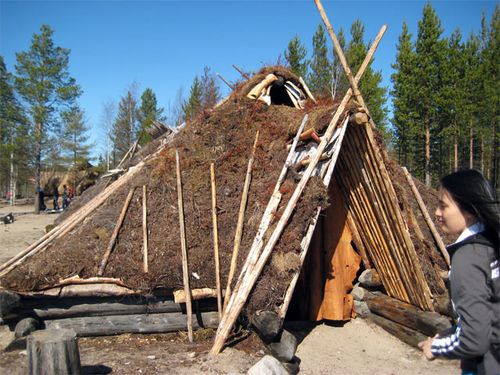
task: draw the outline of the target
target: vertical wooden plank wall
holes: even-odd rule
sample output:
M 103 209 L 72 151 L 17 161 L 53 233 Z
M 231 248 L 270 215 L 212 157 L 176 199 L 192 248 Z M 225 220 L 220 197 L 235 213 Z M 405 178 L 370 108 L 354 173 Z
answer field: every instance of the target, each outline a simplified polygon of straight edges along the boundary
M 426 310 L 433 311 L 429 287 L 425 279 L 406 225 L 402 216 L 395 193 L 372 132 L 370 125 L 353 125 L 348 128 L 339 158 L 336 173 L 336 177 L 355 223 L 358 229 L 358 233 L 365 248 L 380 275 L 385 288 L 390 296 L 412 304 Z

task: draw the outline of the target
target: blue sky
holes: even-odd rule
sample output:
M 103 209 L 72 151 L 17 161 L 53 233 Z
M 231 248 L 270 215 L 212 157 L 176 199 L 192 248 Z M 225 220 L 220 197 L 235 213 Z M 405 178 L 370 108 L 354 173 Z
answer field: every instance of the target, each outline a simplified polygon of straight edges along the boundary
M 174 104 L 176 95 L 181 86 L 187 96 L 194 75 L 201 75 L 206 65 L 233 82 L 241 78 L 230 64 L 235 64 L 247 71 L 256 71 L 264 64 L 273 64 L 285 49 L 290 39 L 297 34 L 310 52 L 312 36 L 321 20 L 313 1 L 169 1 L 165 0 L 149 1 L 46 1 L 0 0 L 0 53 L 4 58 L 9 71 L 14 72 L 15 53 L 29 50 L 33 33 L 38 33 L 42 23 L 52 26 L 56 45 L 70 49 L 70 73 L 85 91 L 79 101 L 91 128 L 92 139 L 96 144 L 96 153 L 103 150 L 103 135 L 101 120 L 103 102 L 112 101 L 117 102 L 135 81 L 139 96 L 145 88 L 151 88 L 156 93 L 159 105 L 167 109 Z M 388 29 L 375 55 L 374 69 L 382 71 L 385 86 L 390 86 L 391 64 L 395 62 L 397 40 L 404 20 L 415 37 L 425 1 L 328 1 L 324 0 L 323 5 L 335 30 L 342 28 L 348 32 L 353 21 L 359 18 L 365 26 L 366 41 L 374 39 L 383 23 Z M 445 35 L 450 35 L 458 26 L 465 37 L 472 31 L 479 32 L 481 15 L 485 11 L 489 23 L 497 1 L 431 1 L 442 23 Z M 224 95 L 229 91 L 223 82 L 219 82 Z

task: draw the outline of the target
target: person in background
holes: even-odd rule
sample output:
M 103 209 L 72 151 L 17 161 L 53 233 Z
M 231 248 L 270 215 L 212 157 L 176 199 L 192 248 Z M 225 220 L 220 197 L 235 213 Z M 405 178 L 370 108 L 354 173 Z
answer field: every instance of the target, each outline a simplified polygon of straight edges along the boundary
M 59 195 L 58 188 L 59 187 L 55 186 L 53 188 L 53 209 L 55 210 L 59 210 L 59 206 L 58 203 Z
M 442 178 L 439 193 L 439 204 L 435 214 L 438 221 L 445 233 L 458 236 L 456 242 L 447 247 L 451 258 L 451 267 L 449 275 L 450 298 L 457 317 L 456 324 L 448 330 L 440 333 L 433 338 L 429 338 L 418 345 L 429 360 L 439 357 L 461 360 L 462 374 L 500 374 L 500 256 L 499 252 L 500 234 L 500 208 L 492 187 L 478 170 L 463 170 L 448 175 Z
M 47 208 L 44 201 L 45 196 L 43 187 L 39 186 L 41 187 L 37 187 L 36 192 L 38 194 L 39 200 L 39 211 L 45 211 Z
M 63 191 L 62 200 L 63 198 L 62 206 L 63 210 L 67 208 L 69 205 L 69 195 L 68 190 L 66 185 L 63 185 Z

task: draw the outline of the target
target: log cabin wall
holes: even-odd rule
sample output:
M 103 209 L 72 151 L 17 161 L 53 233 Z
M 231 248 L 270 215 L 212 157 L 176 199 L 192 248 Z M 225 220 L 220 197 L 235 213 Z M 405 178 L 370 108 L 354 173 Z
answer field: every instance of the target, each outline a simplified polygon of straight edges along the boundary
M 347 130 L 339 157 L 335 173 L 336 179 L 343 194 L 344 201 L 356 225 L 361 242 L 368 256 L 379 273 L 386 291 L 389 295 L 402 301 L 410 303 L 428 311 L 433 311 L 430 291 L 419 262 L 405 222 L 402 216 L 395 193 L 369 124 L 357 125 L 352 124 Z

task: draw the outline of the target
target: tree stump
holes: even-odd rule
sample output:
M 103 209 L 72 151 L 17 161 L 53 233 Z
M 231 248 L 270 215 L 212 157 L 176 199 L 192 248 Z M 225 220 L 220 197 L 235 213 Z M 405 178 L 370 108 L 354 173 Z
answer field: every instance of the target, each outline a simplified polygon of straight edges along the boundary
M 80 359 L 76 334 L 73 330 L 67 329 L 61 329 L 57 330 L 43 330 L 37 331 L 28 336 L 27 342 L 28 374 L 33 375 L 47 375 L 80 374 Z

